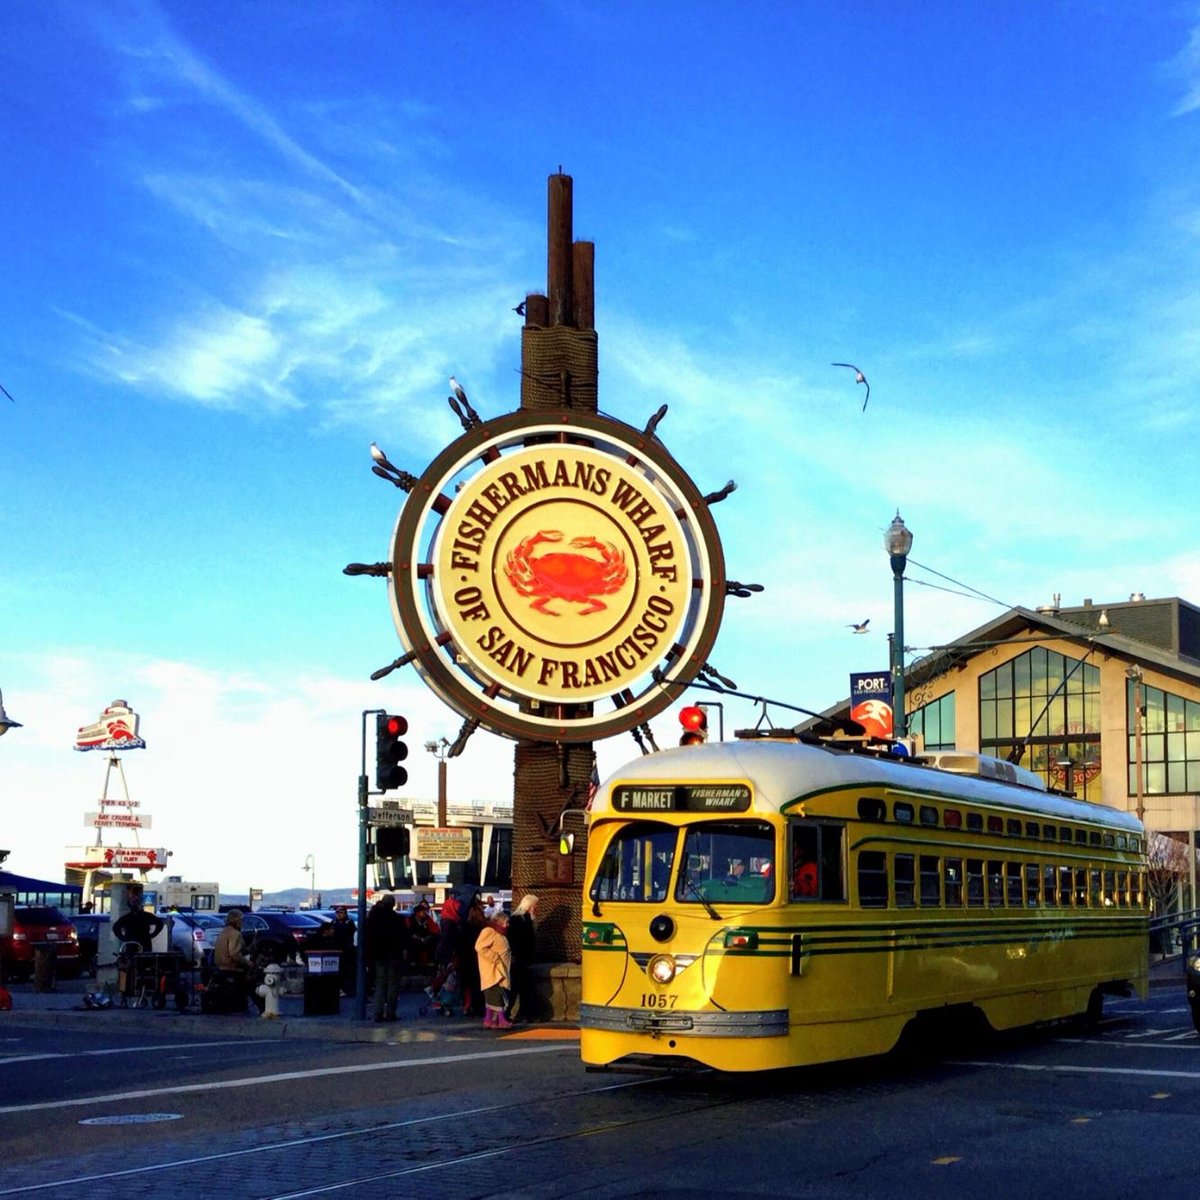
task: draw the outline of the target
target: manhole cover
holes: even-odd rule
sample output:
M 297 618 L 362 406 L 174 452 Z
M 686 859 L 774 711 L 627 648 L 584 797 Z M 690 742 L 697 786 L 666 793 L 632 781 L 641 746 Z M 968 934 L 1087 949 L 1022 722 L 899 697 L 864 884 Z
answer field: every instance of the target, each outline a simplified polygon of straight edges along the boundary
M 139 1114 L 120 1114 L 82 1119 L 78 1123 L 84 1125 L 120 1125 L 165 1122 L 183 1118 L 181 1113 L 141 1113 Z

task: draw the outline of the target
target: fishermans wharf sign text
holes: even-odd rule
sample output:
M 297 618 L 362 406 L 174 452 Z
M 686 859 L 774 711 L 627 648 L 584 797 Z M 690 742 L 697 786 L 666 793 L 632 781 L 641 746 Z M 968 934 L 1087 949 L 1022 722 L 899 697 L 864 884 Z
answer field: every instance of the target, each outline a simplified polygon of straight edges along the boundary
M 391 594 L 397 629 L 430 686 L 459 712 L 503 734 L 579 742 L 632 728 L 671 703 L 705 660 L 718 629 L 725 593 L 724 565 L 716 530 L 705 501 L 656 438 L 597 414 L 565 411 L 560 414 L 517 413 L 478 425 L 448 447 L 413 488 L 400 514 L 393 543 Z
M 590 447 L 539 445 L 510 454 L 487 467 L 459 492 L 442 523 L 435 552 L 435 602 L 459 649 L 483 672 L 538 700 L 579 702 L 600 699 L 624 688 L 667 654 L 687 617 L 693 587 L 690 551 L 679 520 L 662 495 L 638 471 Z

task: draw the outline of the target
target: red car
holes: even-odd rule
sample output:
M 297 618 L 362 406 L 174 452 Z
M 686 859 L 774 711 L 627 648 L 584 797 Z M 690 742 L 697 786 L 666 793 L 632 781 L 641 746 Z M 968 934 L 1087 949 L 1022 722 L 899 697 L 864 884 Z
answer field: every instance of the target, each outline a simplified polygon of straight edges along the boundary
M 12 934 L 7 936 L 0 935 L 0 980 L 31 977 L 34 969 L 35 949 L 39 943 L 53 945 L 56 951 L 57 970 L 64 975 L 77 974 L 81 964 L 78 936 L 75 928 L 57 907 L 48 905 L 15 906 Z

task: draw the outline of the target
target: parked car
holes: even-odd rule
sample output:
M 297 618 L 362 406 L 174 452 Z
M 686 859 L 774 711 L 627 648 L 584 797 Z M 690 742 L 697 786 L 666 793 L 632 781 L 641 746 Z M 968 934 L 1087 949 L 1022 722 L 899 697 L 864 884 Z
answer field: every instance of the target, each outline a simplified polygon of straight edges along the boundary
M 80 966 L 78 935 L 75 928 L 59 908 L 49 905 L 19 905 L 14 908 L 13 930 L 9 936 L 0 936 L 0 980 L 31 977 L 34 969 L 35 949 L 39 943 L 52 945 L 56 948 L 57 970 L 64 975 L 78 974 Z
M 283 963 L 299 959 L 304 946 L 309 937 L 321 928 L 321 919 L 303 913 L 265 910 L 244 913 L 242 931 L 250 955 L 261 962 L 273 962 Z
M 73 916 L 71 920 L 76 930 L 79 948 L 79 964 L 80 974 L 95 977 L 97 972 L 98 948 L 101 927 L 110 924 L 110 913 L 80 913 Z
M 186 965 L 194 967 L 202 967 L 213 951 L 217 934 L 224 923 L 223 919 L 210 914 L 171 910 L 157 913 L 162 919 L 169 919 L 169 933 L 171 949 L 182 954 Z

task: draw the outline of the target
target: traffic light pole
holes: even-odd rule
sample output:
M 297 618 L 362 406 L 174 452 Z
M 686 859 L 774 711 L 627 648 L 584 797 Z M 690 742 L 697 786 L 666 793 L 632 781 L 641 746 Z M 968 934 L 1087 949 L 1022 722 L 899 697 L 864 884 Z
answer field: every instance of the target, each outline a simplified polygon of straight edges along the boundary
M 357 1016 L 359 1020 L 365 1020 L 367 1003 L 366 986 L 367 977 L 366 962 L 366 930 L 367 851 L 369 840 L 369 780 L 367 772 L 367 717 L 380 714 L 384 710 L 364 710 L 362 714 L 361 769 L 358 781 L 358 892 L 357 918 L 356 983 Z

